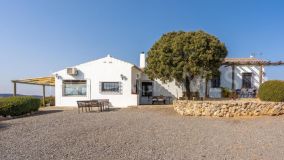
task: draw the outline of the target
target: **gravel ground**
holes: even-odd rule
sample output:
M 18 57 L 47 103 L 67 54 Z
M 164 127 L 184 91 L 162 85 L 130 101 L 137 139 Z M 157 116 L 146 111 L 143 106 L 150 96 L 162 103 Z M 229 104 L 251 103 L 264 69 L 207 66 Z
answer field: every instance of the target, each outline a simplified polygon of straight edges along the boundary
M 41 111 L 39 115 L 35 115 L 27 117 L 3 121 L 0 121 L 0 159 L 76 159 L 142 159 L 216 159 L 220 160 L 225 159 L 283 159 L 284 155 L 284 116 L 274 117 L 266 117 L 235 119 L 223 118 L 189 117 L 183 117 L 176 114 L 173 109 L 168 107 L 162 108 L 147 108 L 138 108 L 124 109 L 100 113 L 85 113 L 79 114 L 74 110 L 60 111 L 52 110 Z

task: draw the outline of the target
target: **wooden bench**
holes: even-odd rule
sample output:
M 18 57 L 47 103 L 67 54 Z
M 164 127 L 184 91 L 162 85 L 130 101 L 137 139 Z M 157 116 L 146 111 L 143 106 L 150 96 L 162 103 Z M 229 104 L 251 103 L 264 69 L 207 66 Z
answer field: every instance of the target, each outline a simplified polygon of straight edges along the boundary
M 152 104 L 157 103 L 161 103 L 166 104 L 166 97 L 164 96 L 153 96 L 152 99 Z
M 77 101 L 78 107 L 78 113 L 80 113 L 80 109 L 81 109 L 83 113 L 84 109 L 85 109 L 86 113 L 87 111 L 91 111 L 93 107 L 95 107 L 99 108 L 99 111 L 102 111 L 102 107 L 101 103 L 97 100 L 86 100 L 82 101 Z

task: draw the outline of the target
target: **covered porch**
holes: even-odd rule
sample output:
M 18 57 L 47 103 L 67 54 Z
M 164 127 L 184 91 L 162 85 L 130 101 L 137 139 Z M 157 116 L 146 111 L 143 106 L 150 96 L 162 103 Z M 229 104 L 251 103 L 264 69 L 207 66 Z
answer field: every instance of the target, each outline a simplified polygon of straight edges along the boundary
M 23 84 L 34 85 L 41 86 L 42 88 L 42 92 L 43 104 L 41 105 L 45 106 L 46 104 L 45 105 L 46 93 L 46 86 L 49 86 L 54 87 L 55 85 L 55 77 L 51 76 L 47 77 L 42 77 L 32 78 L 17 80 L 12 80 L 13 86 L 13 96 L 17 96 L 17 85 L 19 84 Z
M 230 67 L 232 71 L 231 84 L 231 91 L 235 92 L 240 98 L 255 98 L 256 95 L 258 90 L 258 87 L 253 87 L 253 85 L 251 85 L 251 75 L 253 73 L 243 73 L 241 78 L 242 83 L 241 87 L 237 88 L 236 87 L 236 69 L 237 67 L 248 66 L 254 66 L 258 68 L 258 73 L 254 73 L 258 75 L 258 86 L 259 86 L 265 81 L 264 77 L 265 77 L 264 67 L 273 66 L 284 66 L 284 62 L 282 61 L 275 61 L 277 62 L 267 61 L 263 60 L 254 58 L 226 58 L 225 62 L 223 63 L 226 67 Z

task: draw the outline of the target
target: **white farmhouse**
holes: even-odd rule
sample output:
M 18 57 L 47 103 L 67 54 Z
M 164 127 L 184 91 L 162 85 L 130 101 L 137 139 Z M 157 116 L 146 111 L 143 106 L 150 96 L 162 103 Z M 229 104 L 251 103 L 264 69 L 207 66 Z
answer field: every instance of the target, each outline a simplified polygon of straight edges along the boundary
M 136 106 L 142 104 L 151 104 L 153 96 L 161 96 L 168 97 L 168 101 L 179 98 L 183 96 L 183 86 L 172 82 L 164 84 L 160 80 L 150 81 L 143 72 L 143 68 L 145 67 L 145 55 L 143 52 L 140 56 L 140 65 L 139 67 L 133 64 L 114 58 L 109 55 L 103 58 L 64 69 L 54 73 L 55 77 L 55 90 L 56 106 L 68 106 L 73 107 L 77 106 L 77 101 L 80 100 L 105 99 L 109 99 L 112 107 L 121 107 Z M 215 98 L 221 98 L 221 87 L 232 89 L 251 88 L 258 88 L 260 83 L 266 78 L 263 78 L 264 68 L 258 65 L 237 65 L 238 63 L 247 62 L 259 62 L 260 60 L 253 58 L 231 58 L 225 60 L 224 65 L 220 67 L 221 75 L 213 79 L 208 84 L 208 92 L 210 97 Z M 205 81 L 201 79 L 195 79 L 191 84 L 192 91 L 198 92 L 201 97 L 205 95 Z

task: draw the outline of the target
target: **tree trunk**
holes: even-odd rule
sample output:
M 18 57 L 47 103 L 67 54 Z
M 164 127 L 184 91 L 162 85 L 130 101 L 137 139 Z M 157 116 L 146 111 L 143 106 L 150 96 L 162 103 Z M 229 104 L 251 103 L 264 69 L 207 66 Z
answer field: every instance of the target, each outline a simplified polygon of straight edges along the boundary
M 189 76 L 186 76 L 185 79 L 185 83 L 186 95 L 185 95 L 188 100 L 189 100 L 191 96 L 190 83 L 191 80 Z
M 205 98 L 208 98 L 209 97 L 208 92 L 208 78 L 205 78 Z

